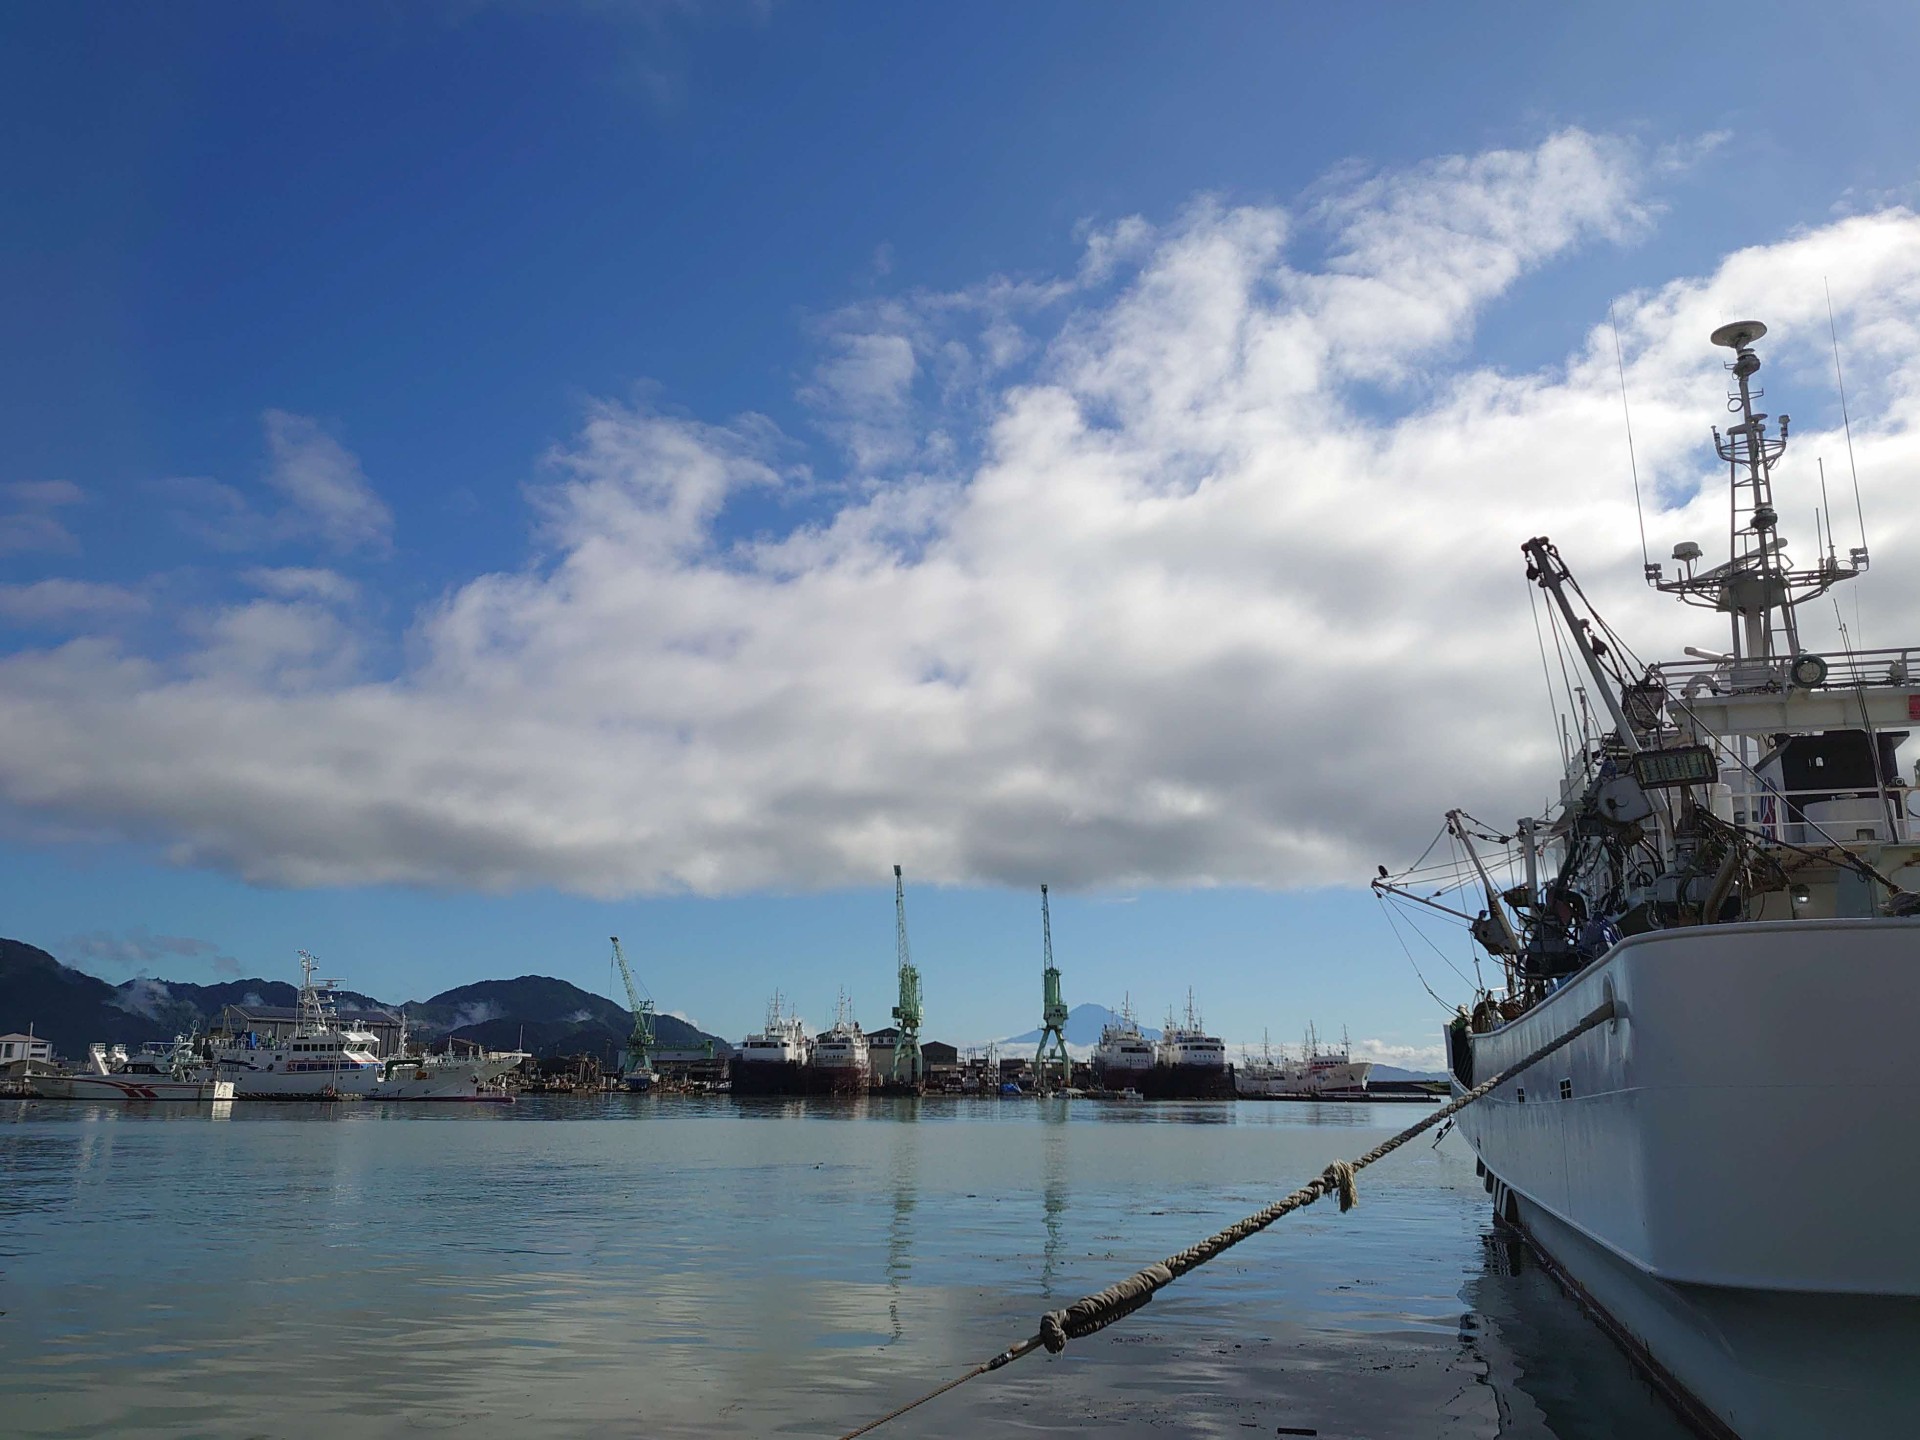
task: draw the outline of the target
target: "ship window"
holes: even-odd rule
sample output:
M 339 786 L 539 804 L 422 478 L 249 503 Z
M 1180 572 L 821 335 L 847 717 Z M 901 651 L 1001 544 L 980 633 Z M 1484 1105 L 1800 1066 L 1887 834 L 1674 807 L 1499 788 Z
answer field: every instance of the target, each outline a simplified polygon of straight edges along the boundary
M 1559 1083 L 1559 1095 L 1562 1100 L 1570 1100 L 1573 1096 L 1573 1088 L 1570 1078 L 1562 1078 Z
M 1526 1092 L 1524 1086 L 1516 1087 L 1516 1098 L 1518 1103 L 1525 1103 L 1526 1097 Z

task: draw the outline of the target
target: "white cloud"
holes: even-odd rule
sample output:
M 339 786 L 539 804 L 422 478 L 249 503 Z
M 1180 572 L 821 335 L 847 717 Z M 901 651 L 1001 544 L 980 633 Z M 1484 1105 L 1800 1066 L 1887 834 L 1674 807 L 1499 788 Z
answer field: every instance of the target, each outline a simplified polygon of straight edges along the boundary
M 785 535 L 728 541 L 729 505 L 806 482 L 765 420 L 709 425 L 611 401 L 596 405 L 535 490 L 542 550 L 523 570 L 476 577 L 416 618 L 398 677 L 369 681 L 357 662 L 368 638 L 312 596 L 279 591 L 208 622 L 198 654 L 162 667 L 96 639 L 0 661 L 0 795 L 18 811 L 163 845 L 174 858 L 278 885 L 385 882 L 500 888 L 547 885 L 599 895 L 868 883 L 898 859 L 920 880 L 1111 885 L 1342 883 L 1417 852 L 1450 803 L 1501 816 L 1535 805 L 1556 768 L 1517 546 L 1550 533 L 1613 620 L 1651 650 L 1715 641 L 1715 628 L 1641 590 L 1610 334 L 1596 327 L 1553 368 L 1513 375 L 1467 362 L 1474 326 L 1523 274 L 1573 250 L 1641 234 L 1657 212 L 1640 179 L 1659 163 L 1623 144 L 1569 132 L 1537 146 L 1329 182 L 1300 213 L 1199 201 L 1173 223 L 1098 231 L 1071 278 L 984 282 L 959 296 L 913 296 L 834 321 L 812 397 L 859 479 L 830 518 Z M 1826 275 L 1843 331 L 1876 572 L 1862 585 L 1868 643 L 1891 641 L 1920 598 L 1920 499 L 1904 481 L 1920 457 L 1920 218 L 1895 208 L 1791 236 L 1617 300 L 1651 537 L 1658 547 L 1723 532 L 1725 500 L 1707 442 L 1725 378 L 1704 336 L 1727 317 L 1766 318 L 1769 401 L 1803 415 L 1781 482 L 1784 514 L 1811 510 L 1813 458 L 1844 456 L 1824 369 Z M 333 534 L 384 535 L 343 484 Z M 834 341 L 840 333 L 898 338 L 866 350 Z
M 62 508 L 79 504 L 86 498 L 81 488 L 67 480 L 19 481 L 0 484 L 0 502 L 7 507 L 0 511 L 0 554 L 36 552 L 72 553 L 80 549 L 77 539 L 55 512 Z
M 262 415 L 270 458 L 266 482 L 285 497 L 290 507 L 281 521 L 288 530 L 310 532 L 331 549 L 342 551 L 363 547 L 382 551 L 391 543 L 392 514 L 370 485 L 357 458 L 323 430 L 315 419 L 271 408 Z
M 110 619 L 144 612 L 148 607 L 147 598 L 136 591 L 116 585 L 57 578 L 26 584 L 0 584 L 0 621 L 21 625 L 60 625 L 75 621 Z
M 1446 1070 L 1447 1064 L 1443 1045 L 1412 1045 L 1391 1043 L 1375 1039 L 1354 1040 L 1351 1050 L 1353 1057 L 1414 1071 L 1427 1072 L 1439 1072 Z
M 179 476 L 157 482 L 155 489 L 176 503 L 178 523 L 197 538 L 219 550 L 242 551 L 294 543 L 341 554 L 359 549 L 382 555 L 391 547 L 392 512 L 371 485 L 357 458 L 312 418 L 273 408 L 261 415 L 268 460 L 263 482 L 282 499 L 277 507 L 262 508 L 236 487 L 205 476 Z
M 288 600 L 310 599 L 328 603 L 349 603 L 358 597 L 358 586 L 350 579 L 330 569 L 298 567 L 257 567 L 247 571 L 242 578 L 250 585 L 271 595 Z

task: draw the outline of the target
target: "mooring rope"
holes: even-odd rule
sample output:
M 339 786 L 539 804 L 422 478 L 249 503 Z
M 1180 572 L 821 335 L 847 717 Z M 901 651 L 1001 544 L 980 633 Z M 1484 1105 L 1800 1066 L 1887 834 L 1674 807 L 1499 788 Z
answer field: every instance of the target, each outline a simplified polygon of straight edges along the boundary
M 1342 1214 L 1357 1205 L 1356 1174 L 1598 1026 L 1616 1018 L 1616 1002 L 1610 997 L 1570 1030 L 1351 1162 L 1337 1159 L 1318 1176 L 1290 1194 L 1208 1238 L 1101 1291 L 1043 1316 L 1037 1332 L 885 1415 L 843 1435 L 840 1440 L 855 1440 L 970 1380 L 1003 1367 L 1041 1347 L 1057 1355 L 1070 1340 L 1093 1334 L 1145 1306 L 1158 1290 L 1287 1215 L 1331 1194 L 1337 1194 Z

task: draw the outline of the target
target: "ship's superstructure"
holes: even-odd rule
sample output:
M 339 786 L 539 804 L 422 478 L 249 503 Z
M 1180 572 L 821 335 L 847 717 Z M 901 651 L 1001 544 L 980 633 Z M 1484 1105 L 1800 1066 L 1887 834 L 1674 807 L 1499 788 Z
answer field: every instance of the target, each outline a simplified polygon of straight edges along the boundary
M 1808 602 L 1868 569 L 1865 539 L 1842 559 L 1826 515 L 1812 565 L 1794 565 L 1779 527 L 1772 472 L 1787 448 L 1788 416 L 1771 435 L 1755 381 L 1763 324 L 1738 321 L 1711 336 L 1733 352 L 1732 424 L 1713 441 L 1731 476 L 1730 559 L 1707 569 L 1695 542 L 1676 545 L 1677 578 L 1649 562 L 1646 579 L 1660 591 L 1727 616 L 1726 650 L 1689 649 L 1685 661 L 1642 663 L 1587 602 L 1556 547 L 1542 536 L 1521 547 L 1589 699 L 1605 713 L 1568 747 L 1558 804 L 1503 831 L 1455 809 L 1445 822 L 1473 899 L 1459 913 L 1501 972 L 1446 1032 L 1457 1090 L 1498 1073 L 1601 1011 L 1612 1018 L 1459 1114 L 1501 1218 L 1519 1226 L 1704 1433 L 1758 1440 L 1792 1436 L 1920 1434 L 1920 1382 L 1907 1358 L 1920 1343 L 1920 1261 L 1906 1201 L 1920 1177 L 1908 1139 L 1920 1124 L 1920 1089 L 1905 1058 L 1920 1014 L 1920 846 L 1897 750 L 1920 715 L 1920 648 L 1857 650 L 1841 621 L 1837 646 L 1813 650 Z M 1811 1027 L 1843 1016 L 1848 1040 L 1807 1066 L 1791 1060 Z M 1415 907 L 1446 909 L 1425 872 L 1418 893 L 1383 870 L 1375 888 Z

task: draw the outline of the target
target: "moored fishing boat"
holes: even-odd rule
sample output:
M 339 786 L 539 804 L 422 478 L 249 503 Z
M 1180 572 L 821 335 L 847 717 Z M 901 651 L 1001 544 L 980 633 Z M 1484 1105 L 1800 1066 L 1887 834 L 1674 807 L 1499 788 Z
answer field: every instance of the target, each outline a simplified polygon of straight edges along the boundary
M 28 1080 L 29 1092 L 42 1099 L 179 1102 L 200 1103 L 231 1101 L 236 1096 L 232 1082 L 213 1077 L 199 1061 L 192 1039 L 181 1037 L 169 1046 L 151 1046 L 130 1057 L 124 1046 L 98 1043 L 91 1045 L 86 1069 L 55 1075 L 31 1075 Z
M 1446 820 L 1483 902 L 1462 916 L 1504 974 L 1446 1032 L 1457 1094 L 1595 1019 L 1596 1026 L 1459 1114 L 1501 1218 L 1521 1231 L 1703 1433 L 1757 1440 L 1818 1435 L 1920 1435 L 1920 1382 L 1909 1360 L 1920 1340 L 1920 1248 L 1913 1241 L 1909 1201 L 1920 1172 L 1909 1141 L 1920 1119 L 1920 1093 L 1906 1058 L 1920 1013 L 1920 847 L 1896 752 L 1920 714 L 1919 649 L 1871 650 L 1811 648 L 1795 610 L 1868 568 L 1865 541 L 1841 560 L 1828 523 L 1815 565 L 1795 568 L 1779 533 L 1771 471 L 1786 449 L 1788 417 L 1770 435 L 1753 386 L 1764 325 L 1739 321 L 1711 338 L 1734 352 L 1733 424 L 1714 443 L 1731 476 L 1730 560 L 1703 570 L 1699 544 L 1675 546 L 1678 577 L 1649 562 L 1649 584 L 1729 618 L 1728 649 L 1643 666 L 1591 608 L 1551 541 L 1526 542 L 1527 565 L 1605 717 L 1569 754 L 1557 805 L 1502 834 L 1456 810 Z M 1475 845 L 1499 845 L 1520 883 L 1497 886 Z M 1376 888 L 1417 904 L 1446 908 L 1383 873 Z M 1808 1047 L 1809 1026 L 1845 1028 L 1846 1044 Z

